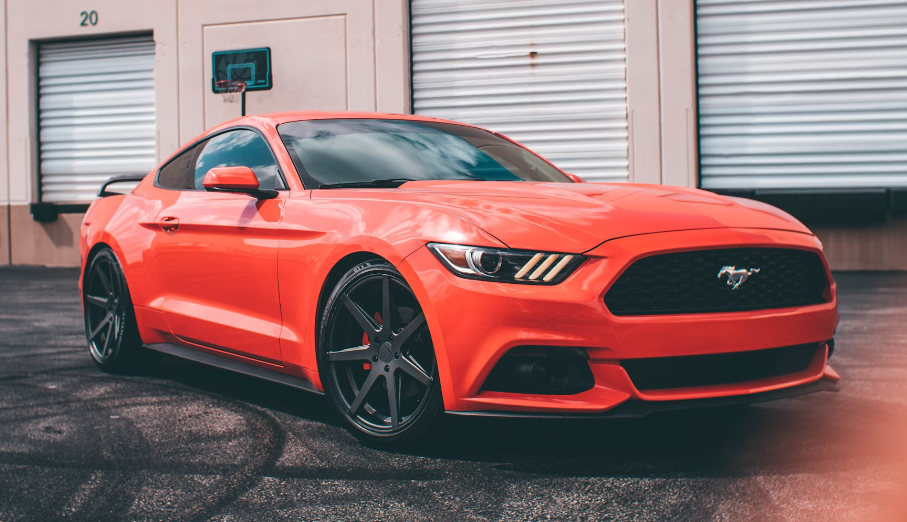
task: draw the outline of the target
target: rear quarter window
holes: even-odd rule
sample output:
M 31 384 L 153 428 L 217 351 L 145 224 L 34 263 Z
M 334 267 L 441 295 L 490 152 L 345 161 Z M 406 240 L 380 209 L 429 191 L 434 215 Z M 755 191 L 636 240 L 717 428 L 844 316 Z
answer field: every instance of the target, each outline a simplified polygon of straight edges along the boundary
M 194 177 L 188 167 L 192 162 L 195 147 L 191 147 L 174 158 L 160 169 L 157 179 L 157 185 L 163 188 L 180 190 L 195 189 Z

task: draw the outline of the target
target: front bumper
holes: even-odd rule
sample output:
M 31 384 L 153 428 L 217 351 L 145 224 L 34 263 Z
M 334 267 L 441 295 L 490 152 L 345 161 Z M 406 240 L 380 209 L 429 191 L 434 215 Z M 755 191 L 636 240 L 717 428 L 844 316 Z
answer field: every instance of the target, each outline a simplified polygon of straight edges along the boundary
M 640 392 L 619 363 L 622 359 L 727 353 L 823 342 L 832 338 L 838 320 L 834 282 L 829 288 L 829 302 L 813 306 L 731 313 L 617 317 L 610 313 L 602 300 L 610 284 L 630 263 L 643 256 L 676 251 L 729 246 L 786 246 L 822 252 L 816 237 L 794 232 L 746 229 L 716 229 L 674 232 L 636 236 L 609 241 L 586 254 L 590 258 L 562 284 L 547 287 L 496 283 L 463 279 L 451 274 L 425 247 L 412 254 L 398 267 L 412 286 L 424 309 L 435 346 L 446 410 L 454 412 L 496 411 L 601 414 L 628 401 L 667 402 L 760 394 L 820 381 L 826 374 L 827 349 L 819 349 L 807 370 L 770 379 L 722 385 Z M 596 385 L 591 389 L 574 395 L 533 395 L 479 391 L 487 375 L 507 350 L 520 345 L 574 346 L 586 349 Z

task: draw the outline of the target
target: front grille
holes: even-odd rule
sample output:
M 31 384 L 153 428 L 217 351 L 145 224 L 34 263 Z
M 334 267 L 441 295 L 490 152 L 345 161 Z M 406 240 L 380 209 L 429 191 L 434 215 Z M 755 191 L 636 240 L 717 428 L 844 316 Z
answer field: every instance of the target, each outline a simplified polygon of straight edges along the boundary
M 620 364 L 627 372 L 637 390 L 655 390 L 706 386 L 749 382 L 801 372 L 807 369 L 821 343 L 814 343 L 787 347 L 744 352 L 701 355 L 622 360 Z
M 702 250 L 655 255 L 637 260 L 619 277 L 606 294 L 604 300 L 611 313 L 617 316 L 710 313 L 755 310 L 819 304 L 826 301 L 824 296 L 827 280 L 824 264 L 818 254 L 803 250 L 783 248 L 730 248 L 726 249 Z M 725 266 L 741 269 L 759 269 L 735 289 L 728 285 L 728 276 L 717 277 Z

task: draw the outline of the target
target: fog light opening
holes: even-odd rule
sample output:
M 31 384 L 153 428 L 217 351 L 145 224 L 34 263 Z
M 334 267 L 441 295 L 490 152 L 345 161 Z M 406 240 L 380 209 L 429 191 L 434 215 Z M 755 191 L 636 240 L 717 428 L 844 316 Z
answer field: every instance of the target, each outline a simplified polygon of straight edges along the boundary
M 582 348 L 565 347 L 521 346 L 510 350 L 493 368 L 482 387 L 482 391 L 492 391 L 527 394 L 556 395 L 570 395 L 589 390 L 594 386 L 594 378 L 589 367 L 587 354 Z

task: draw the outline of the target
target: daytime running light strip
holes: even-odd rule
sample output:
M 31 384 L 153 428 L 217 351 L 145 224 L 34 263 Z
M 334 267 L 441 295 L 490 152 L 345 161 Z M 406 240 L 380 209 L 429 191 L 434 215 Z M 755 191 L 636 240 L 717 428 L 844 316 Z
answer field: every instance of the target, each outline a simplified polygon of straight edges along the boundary
M 514 277 L 517 281 L 522 278 L 534 268 L 535 269 L 527 279 L 534 281 L 539 279 L 560 256 L 556 254 L 549 255 L 542 264 L 535 268 L 537 264 L 546 254 L 541 253 L 537 253 L 530 261 L 526 263 Z M 541 280 L 544 282 L 548 282 L 555 278 L 567 265 L 572 259 L 574 255 L 565 255 L 560 260 Z
M 560 261 L 548 274 L 543 277 L 543 281 L 547 282 L 553 279 L 569 262 L 573 256 L 571 255 L 565 255 Z
M 528 262 L 521 269 L 514 277 L 516 279 L 520 279 L 533 268 L 544 255 L 543 253 L 538 253 Z
M 529 276 L 529 280 L 535 280 L 543 274 L 554 262 L 559 256 L 556 254 L 552 254 Z

